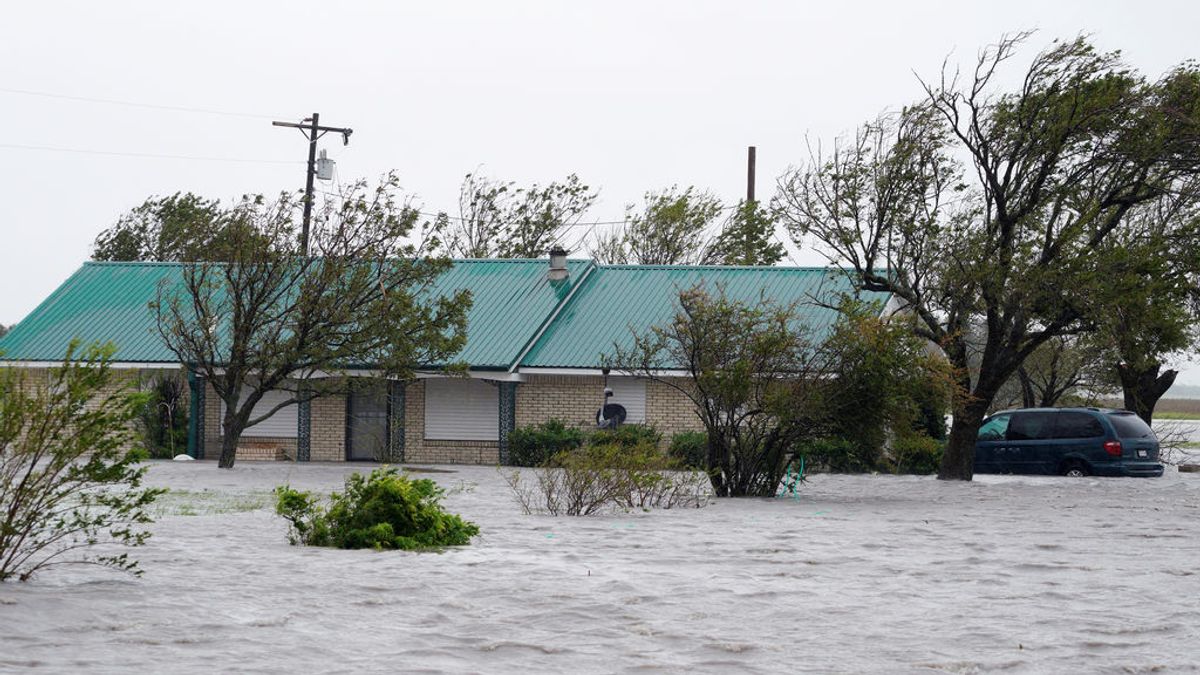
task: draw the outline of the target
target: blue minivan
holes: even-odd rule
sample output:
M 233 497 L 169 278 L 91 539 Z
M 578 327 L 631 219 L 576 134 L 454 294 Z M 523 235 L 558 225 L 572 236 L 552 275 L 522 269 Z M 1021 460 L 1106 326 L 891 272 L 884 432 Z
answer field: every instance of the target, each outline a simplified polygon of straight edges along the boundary
M 1163 467 L 1159 462 L 1159 443 L 1149 425 L 1131 411 L 1091 408 L 1044 408 L 1014 410 L 997 413 L 984 420 L 976 443 L 975 473 L 1046 474 L 1072 476 L 1127 476 L 1155 477 L 1163 475 Z

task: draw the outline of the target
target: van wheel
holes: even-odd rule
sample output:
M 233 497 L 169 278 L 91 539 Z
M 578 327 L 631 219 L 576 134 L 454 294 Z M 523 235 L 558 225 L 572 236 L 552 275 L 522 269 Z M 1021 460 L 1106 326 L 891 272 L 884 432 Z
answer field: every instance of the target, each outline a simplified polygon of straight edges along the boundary
M 1089 474 L 1086 467 L 1081 462 L 1072 462 L 1065 465 L 1063 469 L 1062 474 L 1067 477 L 1077 478 L 1089 476 Z

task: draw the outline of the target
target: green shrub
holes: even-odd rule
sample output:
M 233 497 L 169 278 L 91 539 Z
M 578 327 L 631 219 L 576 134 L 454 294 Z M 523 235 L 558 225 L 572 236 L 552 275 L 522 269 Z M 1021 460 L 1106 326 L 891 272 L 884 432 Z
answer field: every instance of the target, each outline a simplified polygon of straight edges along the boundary
M 177 376 L 161 376 L 154 381 L 149 391 L 148 396 L 139 413 L 139 423 L 145 445 L 151 458 L 169 459 L 187 450 L 188 438 L 188 419 L 189 411 L 184 396 L 185 383 Z
M 509 449 L 509 463 L 516 466 L 532 467 L 544 465 L 549 459 L 560 452 L 571 450 L 581 447 L 587 438 L 585 432 L 577 428 L 569 427 L 560 420 L 552 419 L 542 424 L 516 429 L 509 433 L 508 439 Z
M 891 468 L 894 473 L 926 475 L 936 473 L 940 465 L 944 448 L 944 442 L 922 435 L 912 435 L 897 438 L 894 442 L 891 453 Z
M 680 462 L 684 466 L 691 468 L 704 469 L 707 463 L 707 442 L 708 438 L 706 432 L 686 431 L 675 434 L 672 438 L 669 450 L 669 455 Z
M 382 549 L 421 550 L 468 544 L 471 538 L 479 533 L 478 526 L 455 515 L 444 512 L 439 504 L 444 492 L 430 479 L 411 479 L 391 467 L 375 469 L 367 478 L 357 472 L 346 478 L 344 493 L 332 493 L 328 507 L 322 506 L 314 495 L 284 486 L 276 488 L 276 513 L 291 522 L 290 543 L 350 549 L 369 548 Z
M 594 446 L 616 445 L 626 448 L 633 448 L 646 444 L 656 446 L 662 441 L 662 434 L 652 425 L 627 424 L 614 429 L 602 429 L 593 431 L 588 438 L 588 444 Z
M 836 473 L 856 473 L 869 472 L 876 469 L 876 459 L 874 453 L 863 449 L 861 445 L 843 438 L 821 438 L 806 442 L 800 448 L 798 454 L 804 455 L 810 467 Z
M 678 506 L 704 507 L 708 498 L 708 481 L 706 475 L 698 471 L 681 471 L 679 462 L 661 453 L 655 444 L 643 443 L 630 447 L 609 443 L 590 445 L 555 455 L 544 468 L 538 470 L 534 482 L 519 470 L 508 473 L 505 478 L 525 513 L 546 513 L 553 515 L 586 516 L 610 511 L 658 508 L 667 509 Z

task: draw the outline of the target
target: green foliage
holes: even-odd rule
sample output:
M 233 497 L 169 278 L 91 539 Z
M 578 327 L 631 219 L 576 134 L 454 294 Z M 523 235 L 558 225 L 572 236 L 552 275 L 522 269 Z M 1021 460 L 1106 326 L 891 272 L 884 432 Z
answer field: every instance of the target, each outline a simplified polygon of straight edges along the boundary
M 721 288 L 712 294 L 699 286 L 679 293 L 679 309 L 669 324 L 634 336 L 632 348 L 618 348 L 608 361 L 617 369 L 672 387 L 691 400 L 710 440 L 706 465 L 717 496 L 773 496 L 785 471 L 787 460 L 798 443 L 814 436 L 820 426 L 820 398 L 823 393 L 822 375 L 827 362 L 818 346 L 810 343 L 808 330 L 797 322 L 795 306 L 775 306 L 764 298 L 753 304 L 730 299 Z M 689 374 L 688 379 L 661 376 L 663 370 L 683 368 Z
M 936 473 L 940 465 L 945 443 L 927 436 L 916 434 L 898 436 L 893 442 L 889 467 L 892 473 L 926 475 Z
M 156 378 L 152 383 L 144 404 L 139 413 L 139 422 L 148 456 L 160 459 L 169 459 L 187 450 L 188 421 L 189 410 L 184 399 L 184 384 L 179 377 L 164 375 Z
M 656 447 L 662 439 L 662 434 L 653 425 L 626 424 L 613 429 L 601 429 L 593 430 L 588 437 L 587 442 L 590 446 L 607 445 L 612 445 L 631 449 L 640 446 Z
M 829 449 L 829 469 L 836 471 L 877 470 L 883 468 L 885 444 L 889 430 L 904 434 L 918 426 L 938 427 L 936 419 L 945 408 L 949 389 L 944 367 L 939 360 L 927 353 L 924 341 L 913 333 L 910 322 L 903 317 L 879 319 L 877 307 L 848 302 L 843 304 L 842 313 L 825 346 L 831 368 L 828 390 L 823 400 L 827 422 L 827 434 L 851 444 L 851 449 Z
M 0 371 L 0 581 L 14 578 L 24 581 L 39 571 L 61 564 L 95 563 L 140 575 L 136 562 L 120 549 L 139 546 L 151 535 L 140 527 L 152 521 L 147 509 L 163 490 L 141 487 L 146 468 L 137 466 L 143 453 L 129 449 L 137 437 L 131 428 L 143 399 L 115 377 L 110 367 L 114 347 L 93 345 L 77 354 L 78 344 L 70 344 L 62 367 L 51 369 L 49 383 L 32 383 L 14 368 Z
M 575 427 L 568 427 L 562 420 L 552 419 L 534 426 L 515 429 L 508 435 L 509 453 L 509 460 L 512 465 L 526 467 L 542 466 L 552 457 L 560 452 L 581 447 L 587 439 L 585 432 Z
M 873 448 L 866 448 L 852 440 L 834 437 L 827 437 L 809 440 L 798 448 L 798 454 L 805 457 L 810 467 L 836 473 L 862 473 L 876 470 L 880 462 L 879 453 Z
M 190 193 L 177 193 L 167 197 L 152 197 L 120 218 L 116 224 L 99 235 L 94 244 L 92 259 L 102 261 L 185 261 L 211 259 L 216 252 L 212 244 L 229 221 L 218 200 L 209 200 Z
M 598 194 L 572 173 L 562 181 L 542 186 L 535 184 L 525 188 L 514 187 L 513 183 L 497 181 L 475 174 L 467 174 L 460 189 L 459 218 L 449 225 L 448 244 L 450 253 L 456 257 L 473 258 L 535 258 L 544 256 L 565 230 L 577 224 L 595 201 Z
M 643 211 L 635 214 L 633 205 L 627 205 L 626 225 L 602 237 L 590 253 L 600 262 L 610 264 L 700 264 L 709 262 L 707 255 L 707 234 L 723 209 L 721 201 L 715 196 L 692 187 L 681 190 L 677 185 L 662 191 L 646 193 Z
M 684 431 L 676 434 L 672 437 L 669 449 L 669 455 L 676 460 L 683 466 L 703 470 L 706 466 L 708 447 L 708 438 L 706 433 L 701 431 Z
M 480 532 L 478 526 L 455 515 L 444 512 L 440 504 L 444 491 L 430 479 L 411 479 L 391 467 L 382 467 L 371 472 L 368 477 L 355 473 L 346 478 L 344 492 L 332 494 L 326 508 L 315 495 L 283 486 L 276 488 L 276 513 L 290 522 L 289 541 L 294 544 L 352 549 L 371 548 L 382 550 L 426 550 L 465 545 Z
M 737 206 L 706 255 L 707 262 L 711 264 L 732 265 L 751 265 L 770 266 L 779 263 L 785 255 L 785 248 L 775 237 L 776 218 L 770 211 L 761 207 L 758 201 L 742 201 Z
M 683 470 L 679 462 L 661 453 L 655 445 L 643 442 L 631 446 L 614 443 L 589 444 L 577 449 L 558 453 L 542 468 L 537 470 L 533 482 L 518 469 L 503 475 L 525 513 L 546 513 L 551 515 L 586 516 L 617 510 L 648 510 L 654 508 L 668 509 L 679 506 L 700 507 L 707 503 L 706 477 L 701 472 Z

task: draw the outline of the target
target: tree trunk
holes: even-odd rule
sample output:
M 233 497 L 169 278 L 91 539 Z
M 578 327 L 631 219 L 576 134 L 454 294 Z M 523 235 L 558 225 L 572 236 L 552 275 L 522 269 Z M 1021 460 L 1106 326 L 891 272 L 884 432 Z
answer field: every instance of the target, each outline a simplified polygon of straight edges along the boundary
M 1122 385 L 1125 408 L 1134 412 L 1149 425 L 1151 422 L 1154 409 L 1159 400 L 1173 384 L 1178 374 L 1175 370 L 1168 369 L 1160 374 L 1161 364 L 1156 364 L 1139 370 L 1125 363 L 1117 364 L 1117 371 Z
M 956 406 L 949 436 L 938 475 L 938 480 L 972 480 L 973 475 L 975 448 L 980 427 L 990 401 L 977 399 L 962 405 Z
M 229 407 L 227 407 L 222 426 L 223 433 L 222 442 L 222 449 L 218 464 L 218 468 L 233 468 L 236 458 L 236 451 L 240 436 L 241 431 L 235 423 L 235 416 Z

